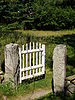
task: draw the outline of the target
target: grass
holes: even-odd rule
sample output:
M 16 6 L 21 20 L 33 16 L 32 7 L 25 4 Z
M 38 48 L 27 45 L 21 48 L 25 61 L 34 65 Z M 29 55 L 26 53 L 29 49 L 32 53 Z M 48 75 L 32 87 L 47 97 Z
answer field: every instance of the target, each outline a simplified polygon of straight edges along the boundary
M 67 30 L 55 31 L 43 31 L 31 30 L 25 30 L 27 31 L 21 30 L 17 30 L 18 32 L 22 32 L 24 36 L 25 35 L 28 34 L 32 36 L 42 37 L 45 36 L 45 37 L 50 36 L 59 36 L 70 35 L 75 34 L 75 29 L 73 30 Z
M 33 92 L 34 90 L 41 89 L 51 89 L 51 85 L 52 73 L 53 59 L 52 61 L 53 51 L 55 47 L 55 46 L 62 43 L 62 44 L 66 44 L 67 48 L 67 67 L 66 65 L 67 71 L 67 76 L 74 74 L 75 74 L 75 28 L 74 30 L 70 30 L 54 31 L 39 31 L 31 30 L 33 31 L 29 30 L 25 31 L 23 30 L 19 30 L 12 32 L 14 31 L 2 32 L 0 35 L 0 61 L 1 61 L 0 65 L 3 70 L 4 68 L 4 49 L 5 45 L 12 42 L 13 43 L 17 43 L 21 46 L 27 42 L 32 41 L 37 42 L 37 41 L 45 44 L 46 46 L 46 56 L 45 54 L 46 58 L 45 60 L 46 64 L 45 62 L 46 68 L 46 74 L 45 79 L 40 80 L 36 81 L 32 80 L 34 81 L 30 83 L 29 81 L 20 85 L 17 86 L 17 89 L 12 89 L 11 85 L 5 84 L 0 84 L 0 94 L 5 95 L 7 95 L 10 99 L 11 97 L 9 96 L 16 96 L 21 95 L 25 94 L 23 95 L 30 93 L 28 92 Z M 46 99 L 38 99 L 41 100 L 48 100 Z M 53 98 L 52 100 L 54 100 Z
M 24 83 L 19 85 L 17 88 L 17 92 L 16 93 L 20 95 L 27 94 L 30 92 L 34 92 L 34 90 L 43 89 L 51 89 L 52 73 L 53 72 L 49 70 L 51 69 L 47 68 L 46 71 L 46 73 L 45 78 L 43 78 L 39 80 L 36 78 L 36 80 L 32 80 L 32 82 L 30 82 L 30 80 Z
M 20 84 L 15 88 L 12 87 L 11 83 L 9 83 L 9 82 L 5 84 L 4 82 L 4 84 L 0 84 L 0 94 L 7 96 L 9 99 L 10 100 L 12 97 L 13 99 L 15 95 L 15 97 L 20 96 L 22 95 L 22 96 L 27 94 L 32 93 L 37 90 L 42 89 L 51 89 L 52 73 L 53 72 L 49 70 L 51 69 L 47 68 L 46 71 L 46 73 L 45 78 L 43 78 L 39 80 L 35 80 L 29 81 L 31 80 L 27 81 L 26 81 L 21 84 Z M 15 99 L 14 98 L 14 100 L 15 100 Z

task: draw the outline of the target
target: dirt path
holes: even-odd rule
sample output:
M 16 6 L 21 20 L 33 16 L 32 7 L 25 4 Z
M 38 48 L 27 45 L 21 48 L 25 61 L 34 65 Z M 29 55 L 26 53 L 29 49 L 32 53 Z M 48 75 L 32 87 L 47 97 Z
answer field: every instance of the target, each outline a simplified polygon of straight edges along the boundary
M 20 96 L 16 98 L 12 99 L 15 100 L 33 100 L 45 95 L 48 95 L 46 94 L 53 92 L 50 90 L 36 90 L 38 91 L 34 91 L 33 93 L 30 93 L 24 96 Z
M 21 100 L 34 100 L 32 99 L 38 98 L 47 94 L 51 92 L 50 90 L 37 90 L 39 91 L 34 91 L 34 93 L 32 94 L 30 94 L 23 98 L 21 96 Z

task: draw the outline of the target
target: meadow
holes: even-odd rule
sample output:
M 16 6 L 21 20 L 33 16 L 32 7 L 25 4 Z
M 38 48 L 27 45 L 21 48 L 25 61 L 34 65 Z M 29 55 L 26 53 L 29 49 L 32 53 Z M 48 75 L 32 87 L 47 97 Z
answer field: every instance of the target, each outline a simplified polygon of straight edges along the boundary
M 53 54 L 53 51 L 56 45 L 61 44 L 65 44 L 67 47 L 67 63 L 66 67 L 67 71 L 67 76 L 74 74 L 75 74 L 75 67 L 74 69 L 75 65 L 75 29 L 73 30 L 69 30 L 53 31 L 45 31 L 29 30 L 25 30 L 27 31 L 22 30 L 10 31 L 0 32 L 0 65 L 1 71 L 2 69 L 5 73 L 4 66 L 4 49 L 5 45 L 12 42 L 13 43 L 17 43 L 21 46 L 20 47 L 24 44 L 31 41 L 31 42 L 35 41 L 33 42 L 40 42 L 45 44 L 46 46 L 45 64 L 46 68 L 46 73 L 45 78 L 43 78 L 40 80 L 28 80 L 28 81 L 23 83 L 23 84 L 18 85 L 16 89 L 12 89 L 11 84 L 9 83 L 4 84 L 0 84 L 0 94 L 8 96 L 10 98 L 12 97 L 10 96 L 15 96 L 28 94 L 29 92 L 33 92 L 34 90 L 41 89 L 51 89 L 52 72 L 53 62 L 52 58 Z M 40 100 L 46 100 L 44 99 L 37 99 Z

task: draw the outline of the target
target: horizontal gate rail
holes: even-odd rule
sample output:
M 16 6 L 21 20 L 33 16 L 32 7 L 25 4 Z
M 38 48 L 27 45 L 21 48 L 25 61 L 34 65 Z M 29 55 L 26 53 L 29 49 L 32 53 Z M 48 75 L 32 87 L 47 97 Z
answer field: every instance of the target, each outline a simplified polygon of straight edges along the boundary
M 35 78 L 35 77 L 43 75 L 42 73 L 43 72 L 32 75 L 29 75 L 25 77 L 22 77 L 22 80 L 31 78 Z
M 43 51 L 42 47 L 41 49 L 36 49 L 25 51 L 21 51 L 22 55 L 24 52 L 24 54 L 29 53 L 38 52 Z
M 25 71 L 33 69 L 35 69 L 43 67 L 43 65 L 41 64 L 39 65 L 35 66 L 37 65 L 33 66 L 31 66 L 27 68 L 25 68 L 23 69 L 22 67 L 21 71 Z
M 45 74 L 45 45 L 40 43 L 33 43 L 35 42 L 31 43 L 31 41 L 28 45 L 27 43 L 25 47 L 23 44 L 22 49 L 22 51 L 20 47 L 19 49 L 19 53 L 20 63 L 20 82 L 21 84 L 23 79 L 24 80 L 30 78 L 31 78 Z

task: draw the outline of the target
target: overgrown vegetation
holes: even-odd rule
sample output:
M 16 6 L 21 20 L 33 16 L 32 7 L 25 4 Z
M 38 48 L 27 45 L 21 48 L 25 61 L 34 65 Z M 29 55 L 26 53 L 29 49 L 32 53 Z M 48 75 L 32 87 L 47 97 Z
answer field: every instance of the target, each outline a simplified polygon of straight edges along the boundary
M 38 78 L 33 79 L 29 79 L 25 81 L 23 81 L 23 83 L 18 85 L 18 87 L 17 85 L 15 89 L 15 87 L 13 88 L 12 84 L 8 82 L 4 83 L 5 84 L 0 84 L 0 94 L 3 95 L 8 96 L 6 97 L 11 98 L 11 96 L 14 97 L 14 96 L 18 96 L 25 95 L 29 93 L 35 93 L 33 92 L 39 89 L 51 89 L 52 73 L 52 70 L 51 72 L 49 68 L 46 68 L 46 74 L 44 79 L 42 76 Z
M 75 28 L 75 0 L 41 0 L 43 1 L 39 0 L 15 0 L 17 1 L 13 0 L 0 0 L 0 30 L 6 30 L 23 29 L 25 30 L 30 29 L 47 30 L 54 30 L 67 29 L 71 29 Z
M 18 30 L 20 31 L 11 31 L 1 32 L 0 37 L 0 52 L 1 68 L 5 67 L 4 66 L 4 49 L 5 45 L 11 42 L 16 43 L 17 43 L 21 46 L 27 42 L 30 42 L 31 41 L 44 43 L 46 46 L 46 58 L 45 60 L 46 64 L 45 62 L 46 68 L 46 74 L 45 79 L 40 80 L 36 81 L 29 82 L 29 81 L 24 83 L 20 85 L 18 85 L 17 89 L 12 89 L 11 84 L 8 83 L 4 84 L 0 84 L 0 93 L 3 95 L 9 96 L 10 99 L 10 96 L 21 95 L 29 93 L 30 91 L 32 92 L 37 89 L 49 89 L 47 88 L 51 89 L 52 72 L 52 68 L 53 64 L 52 66 L 53 61 L 52 58 L 53 54 L 53 50 L 57 44 L 66 44 L 67 48 L 67 67 L 66 65 L 67 71 L 67 76 L 74 74 L 75 74 L 75 58 L 74 60 L 75 56 L 75 30 L 70 30 L 58 31 L 52 32 L 54 31 L 44 31 L 46 32 L 42 31 L 24 31 Z

